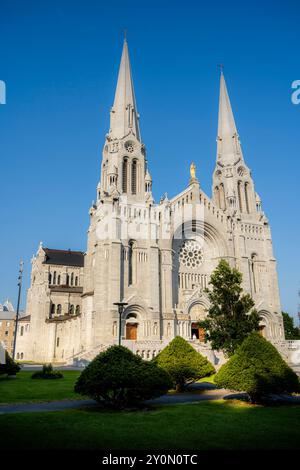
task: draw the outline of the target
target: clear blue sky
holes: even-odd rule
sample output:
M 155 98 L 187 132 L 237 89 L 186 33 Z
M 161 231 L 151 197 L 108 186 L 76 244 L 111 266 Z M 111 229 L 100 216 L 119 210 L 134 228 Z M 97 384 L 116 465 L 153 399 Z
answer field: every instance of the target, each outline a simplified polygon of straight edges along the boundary
M 283 308 L 293 314 L 297 311 L 300 270 L 299 239 L 300 107 L 291 103 L 291 82 L 300 78 L 299 46 L 300 40 L 300 4 L 298 0 L 236 2 L 176 0 L 111 1 L 73 0 L 32 1 L 0 0 L 0 78 L 7 84 L 7 105 L 0 105 L 1 210 L 0 279 L 0 303 L 8 296 L 16 304 L 18 259 L 24 258 L 25 270 L 22 304 L 25 305 L 25 292 L 29 285 L 30 259 L 41 239 L 47 247 L 85 250 L 89 219 L 88 212 L 99 177 L 102 145 L 109 125 L 109 110 L 112 104 L 123 39 L 123 28 L 128 29 L 128 38 L 143 140 L 146 145 L 156 201 L 166 190 L 171 197 L 187 185 L 189 162 L 195 161 L 202 188 L 210 195 L 216 148 L 218 81 L 217 63 L 225 63 L 225 74 L 246 161 L 252 171 L 256 186 L 272 228 L 274 248 L 277 259 Z

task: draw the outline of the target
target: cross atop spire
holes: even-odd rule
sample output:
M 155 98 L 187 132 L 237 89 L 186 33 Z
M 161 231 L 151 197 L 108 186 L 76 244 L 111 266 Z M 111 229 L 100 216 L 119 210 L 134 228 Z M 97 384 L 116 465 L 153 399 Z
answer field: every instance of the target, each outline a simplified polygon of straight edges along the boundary
M 114 103 L 111 111 L 110 128 L 110 133 L 113 138 L 118 138 L 120 139 L 132 132 L 140 142 L 139 119 L 136 104 L 131 70 L 126 33 L 124 33 L 124 39 L 123 48 L 116 89 Z
M 237 159 L 237 155 L 241 157 L 241 150 L 236 126 L 226 85 L 223 69 L 221 67 L 220 82 L 219 109 L 218 124 L 218 159 L 223 161 L 224 164 L 233 164 Z

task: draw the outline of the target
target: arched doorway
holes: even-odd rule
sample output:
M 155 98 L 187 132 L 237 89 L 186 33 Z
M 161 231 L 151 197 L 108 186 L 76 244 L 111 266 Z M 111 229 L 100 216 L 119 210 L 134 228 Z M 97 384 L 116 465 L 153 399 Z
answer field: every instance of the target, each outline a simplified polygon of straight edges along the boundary
M 201 342 L 205 342 L 205 329 L 199 326 L 199 321 L 204 320 L 206 316 L 206 311 L 205 306 L 199 303 L 196 303 L 190 308 L 189 313 L 191 321 L 191 336 L 192 340 L 197 340 Z
M 140 318 L 137 312 L 136 311 L 132 311 L 134 307 L 129 307 L 129 312 L 125 313 L 124 335 L 126 340 L 130 340 L 135 341 L 138 339 L 138 334 L 139 322 Z

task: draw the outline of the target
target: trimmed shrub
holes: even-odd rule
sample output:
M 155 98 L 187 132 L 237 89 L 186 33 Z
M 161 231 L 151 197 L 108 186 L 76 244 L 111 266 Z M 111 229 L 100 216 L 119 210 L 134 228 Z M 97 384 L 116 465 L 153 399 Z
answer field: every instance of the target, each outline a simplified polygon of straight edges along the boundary
M 153 363 L 142 360 L 139 356 L 135 355 L 128 349 L 122 346 L 112 346 L 97 356 L 82 372 L 75 385 L 74 392 L 89 396 L 106 406 L 119 409 L 129 406 L 135 405 L 144 400 L 157 397 L 167 392 L 172 385 L 170 378 L 166 372 Z
M 17 374 L 20 370 L 20 366 L 14 361 L 8 353 L 9 352 L 5 351 L 5 357 L 6 363 L 4 364 L 0 364 L 0 375 L 8 374 L 6 375 L 11 376 L 12 376 Z
M 186 384 L 193 382 L 199 379 L 213 374 L 215 370 L 212 364 L 203 356 L 194 349 L 184 338 L 177 335 L 152 361 L 165 370 L 170 376 L 173 382 L 173 386 L 178 391 L 183 391 Z
M 300 392 L 300 387 L 299 380 L 297 376 L 293 371 L 285 362 L 275 347 L 258 333 L 254 332 L 246 338 L 236 352 L 220 369 L 215 377 L 215 384 L 220 387 L 238 391 L 242 391 L 247 392 L 252 403 L 257 403 L 262 401 L 265 396 L 272 393 L 276 394 L 285 393 Z
M 44 364 L 42 370 L 34 372 L 31 377 L 33 379 L 58 379 L 63 378 L 63 374 L 61 372 L 53 370 L 53 368 L 52 364 L 47 364 L 49 365 Z

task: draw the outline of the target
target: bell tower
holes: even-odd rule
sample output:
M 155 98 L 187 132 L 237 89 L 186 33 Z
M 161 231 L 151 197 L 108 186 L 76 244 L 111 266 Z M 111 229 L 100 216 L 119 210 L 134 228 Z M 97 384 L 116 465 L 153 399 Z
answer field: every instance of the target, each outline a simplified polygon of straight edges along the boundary
M 97 200 L 108 198 L 118 199 L 121 195 L 127 198 L 129 203 L 140 202 L 144 202 L 148 200 L 152 200 L 151 190 L 152 182 L 151 177 L 147 169 L 146 150 L 141 138 L 139 123 L 139 115 L 137 109 L 131 70 L 127 40 L 125 37 L 124 42 L 114 101 L 113 106 L 110 112 L 110 128 L 105 140 L 101 169 L 101 179 L 97 189 Z
M 223 72 L 221 70 L 220 83 L 219 108 L 218 125 L 216 166 L 213 176 L 213 183 L 212 192 L 214 201 L 219 208 L 226 210 L 236 211 L 242 214 L 252 214 L 261 210 L 259 197 L 255 193 L 251 172 L 244 161 L 241 145 L 234 118 Z

